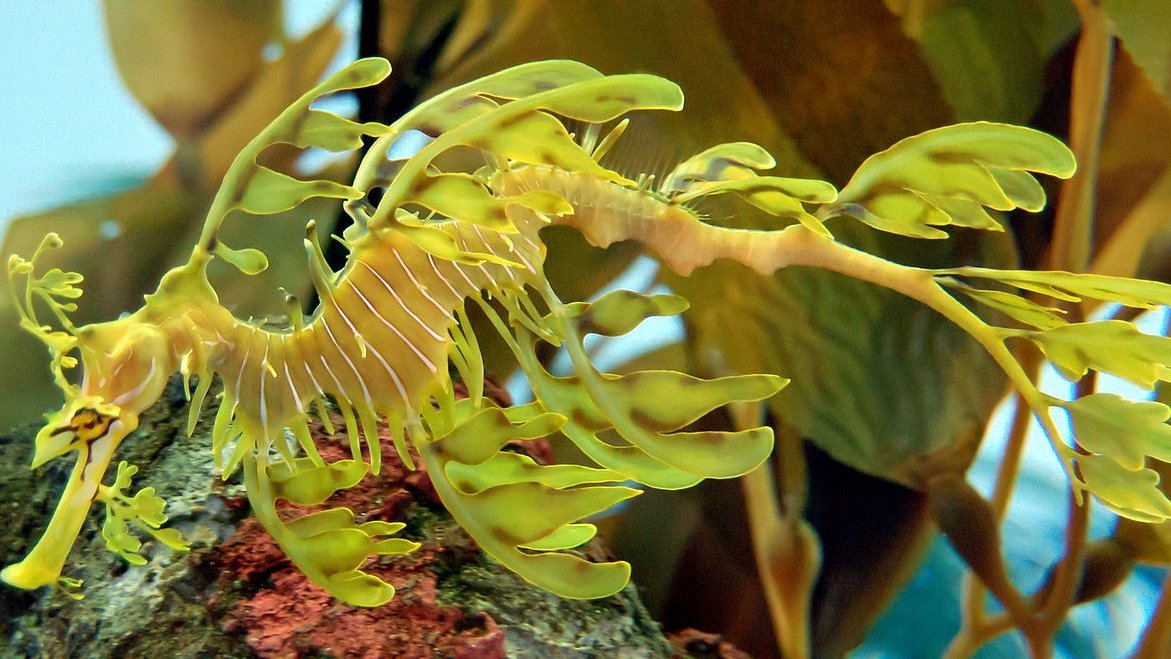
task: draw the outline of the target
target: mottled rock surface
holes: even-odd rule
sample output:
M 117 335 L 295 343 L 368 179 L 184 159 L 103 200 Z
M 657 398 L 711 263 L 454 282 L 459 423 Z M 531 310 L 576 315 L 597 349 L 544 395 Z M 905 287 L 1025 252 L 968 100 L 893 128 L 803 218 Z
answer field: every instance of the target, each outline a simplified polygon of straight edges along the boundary
M 594 601 L 566 601 L 533 587 L 483 554 L 435 499 L 425 474 L 405 471 L 388 443 L 383 473 L 329 502 L 354 507 L 360 522 L 375 519 L 406 522 L 402 536 L 423 543 L 411 556 L 382 557 L 371 569 L 399 589 L 394 601 L 383 607 L 365 610 L 340 603 L 312 584 L 292 566 L 250 513 L 242 488 L 234 478 L 222 482 L 212 464 L 209 431 L 215 405 L 205 412 L 193 438 L 183 432 L 187 411 L 180 389 L 174 387 L 144 416 L 140 429 L 124 441 L 117 457 L 141 468 L 132 489 L 153 485 L 168 503 L 169 525 L 181 530 L 192 543 L 191 552 L 177 553 L 147 541 L 148 565 L 133 568 L 106 549 L 99 533 L 101 510 L 93 512 L 67 564 L 66 575 L 84 580 L 84 599 L 78 601 L 50 588 L 31 593 L 0 586 L 0 657 L 503 657 L 661 657 L 676 653 L 630 588 L 612 598 Z M 66 457 L 31 473 L 27 468 L 36 427 L 29 424 L 0 436 L 0 563 L 18 561 L 42 532 L 72 464 Z M 344 457 L 343 441 L 321 439 L 322 452 L 329 460 Z M 590 551 L 605 554 L 597 544 Z

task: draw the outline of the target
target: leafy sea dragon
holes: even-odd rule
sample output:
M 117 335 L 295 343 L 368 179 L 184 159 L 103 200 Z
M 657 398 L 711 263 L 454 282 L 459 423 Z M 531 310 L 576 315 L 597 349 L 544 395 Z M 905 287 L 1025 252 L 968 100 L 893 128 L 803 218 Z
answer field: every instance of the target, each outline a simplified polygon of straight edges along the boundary
M 722 404 L 768 399 L 787 382 L 774 374 L 752 374 L 706 379 L 669 371 L 600 373 L 583 347 L 584 334 L 622 335 L 652 315 L 680 314 L 687 303 L 677 296 L 612 292 L 591 303 L 560 301 L 543 274 L 542 226 L 573 226 L 595 245 L 638 240 L 683 276 L 722 257 L 767 275 L 787 266 L 822 267 L 893 289 L 929 305 L 969 332 L 997 360 L 1045 426 L 1076 488 L 1093 492 L 1120 513 L 1151 521 L 1171 517 L 1171 508 L 1141 460 L 1148 453 L 1166 457 L 1166 442 L 1122 446 L 1079 435 L 1083 456 L 1062 439 L 1049 415 L 1055 405 L 1092 419 L 1133 413 L 1139 404 L 1091 395 L 1071 403 L 1038 392 L 1005 345 L 1009 338 L 1031 339 L 1074 376 L 1099 367 L 1148 384 L 1166 376 L 1167 339 L 1144 336 L 1120 321 L 1068 325 L 1056 311 L 999 289 L 981 289 L 972 282 L 990 280 L 1068 300 L 1088 297 L 1147 307 L 1171 302 L 1171 286 L 1103 277 L 967 268 L 933 271 L 902 266 L 836 242 L 825 223 L 846 216 L 886 231 L 928 238 L 946 237 L 941 224 L 1002 230 L 985 208 L 1040 210 L 1046 197 L 1030 171 L 1068 178 L 1075 170 L 1072 154 L 1057 139 L 1026 128 L 988 123 L 959 124 L 912 137 L 866 160 L 842 191 L 823 181 L 759 175 L 776 164 L 764 149 L 748 142 L 717 145 L 681 163 L 657 184 L 649 176 L 633 181 L 600 163 L 636 110 L 681 110 L 684 96 L 673 82 L 651 75 L 604 75 L 576 61 L 543 61 L 514 67 L 438 94 L 390 125 L 355 122 L 310 106 L 321 96 L 377 84 L 390 73 L 385 59 L 363 59 L 337 72 L 293 104 L 244 148 L 227 173 L 188 261 L 167 273 L 138 311 L 117 320 L 76 327 L 69 322 L 82 277 L 56 269 L 37 274 L 36 256 L 61 242 L 51 233 L 29 261 L 12 255 L 8 267 L 25 329 L 46 342 L 65 402 L 36 436 L 32 468 L 72 451 L 78 459 L 46 532 L 24 560 L 3 569 L 0 578 L 17 588 L 81 585 L 62 575 L 63 563 L 94 501 L 107 507 L 103 535 L 110 548 L 133 563 L 145 562 L 136 530 L 178 550 L 188 546 L 178 532 L 164 527 L 163 502 L 150 487 L 127 494 L 136 467 L 120 463 L 113 485 L 101 483 L 117 448 L 177 370 L 190 398 L 189 434 L 216 375 L 224 386 L 212 433 L 214 456 L 225 478 L 240 469 L 253 511 L 290 558 L 315 582 L 345 602 L 372 607 L 389 601 L 395 589 L 361 567 L 373 555 L 410 553 L 417 544 L 394 536 L 403 524 L 358 520 L 347 508 L 331 508 L 289 519 L 277 513 L 277 499 L 311 506 L 381 470 L 379 431 L 385 425 L 401 460 L 412 469 L 418 456 L 451 514 L 490 555 L 538 586 L 572 599 L 608 596 L 629 582 L 627 562 L 589 562 L 573 551 L 597 532 L 584 519 L 639 493 L 629 482 L 665 489 L 686 488 L 706 478 L 733 478 L 760 466 L 773 448 L 770 428 L 691 432 L 685 427 Z M 216 257 L 254 275 L 268 264 L 259 250 L 230 248 L 218 235 L 230 212 L 258 215 L 284 212 L 315 196 L 340 199 L 353 222 L 341 238 L 350 255 L 340 273 L 328 268 L 311 222 L 304 243 L 319 306 L 308 318 L 290 297 L 288 325 L 280 330 L 239 319 L 220 304 L 205 272 Z M 466 308 L 478 306 L 505 341 L 533 386 L 535 402 L 504 409 L 483 397 L 483 363 Z M 360 149 L 364 135 L 375 138 L 351 185 L 290 177 L 257 163 L 262 151 L 277 143 L 339 151 Z M 780 219 L 780 229 L 736 230 L 705 223 L 688 204 L 702 196 L 731 194 Z M 557 433 L 572 441 L 595 465 L 542 465 L 502 446 Z M 323 406 L 328 399 L 344 417 L 351 457 L 328 463 L 320 456 L 306 424 L 314 410 L 332 430 Z M 539 342 L 565 347 L 573 375 L 555 378 L 537 360 Z M 995 308 L 1026 327 L 1017 329 L 988 325 L 952 293 Z M 1113 362 L 1093 345 L 1107 335 L 1132 358 Z M 1166 407 L 1139 409 L 1152 432 L 1163 432 Z M 407 135 L 425 142 L 412 156 L 397 158 L 394 146 Z M 458 372 L 470 395 L 457 401 L 448 364 Z M 56 330 L 38 320 L 36 306 L 47 308 L 61 327 Z M 569 134 L 564 120 L 586 124 L 583 140 Z M 74 385 L 64 372 L 80 364 L 82 377 Z

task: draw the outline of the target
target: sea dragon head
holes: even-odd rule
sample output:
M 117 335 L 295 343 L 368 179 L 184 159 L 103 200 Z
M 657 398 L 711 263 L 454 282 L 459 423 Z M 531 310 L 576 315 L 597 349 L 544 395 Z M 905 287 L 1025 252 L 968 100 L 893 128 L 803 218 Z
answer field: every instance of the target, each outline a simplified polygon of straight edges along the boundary
M 36 468 L 57 457 L 77 451 L 77 461 L 45 535 L 25 559 L 0 571 L 0 579 L 18 587 L 31 588 L 58 583 L 68 586 L 77 585 L 60 576 L 62 566 L 93 502 L 112 495 L 101 483 L 111 458 L 122 439 L 137 428 L 139 414 L 156 401 L 173 369 L 163 333 L 134 314 L 110 322 L 75 327 L 66 315 L 75 310 L 82 275 L 53 268 L 39 275 L 34 265 L 44 251 L 62 244 L 56 234 L 47 235 L 30 260 L 14 255 L 7 262 L 14 305 L 21 318 L 21 326 L 46 344 L 50 353 L 54 380 L 64 395 L 63 407 L 46 415 L 46 422 L 35 438 L 31 468 Z M 35 303 L 40 303 L 53 314 L 61 329 L 40 322 Z M 80 384 L 73 384 L 66 376 L 65 371 L 81 365 Z M 18 291 L 20 278 L 24 278 L 23 297 Z

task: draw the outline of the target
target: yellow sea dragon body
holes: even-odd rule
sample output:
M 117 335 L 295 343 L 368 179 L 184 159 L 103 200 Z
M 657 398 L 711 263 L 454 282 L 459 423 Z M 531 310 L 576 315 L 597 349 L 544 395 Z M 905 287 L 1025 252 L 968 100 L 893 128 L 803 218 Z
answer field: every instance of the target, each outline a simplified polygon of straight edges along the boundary
M 1102 459 L 1146 482 L 1146 469 L 1107 455 L 1076 456 L 1051 426 L 1048 407 L 1080 405 L 1048 398 L 1033 388 L 1004 345 L 1007 338 L 1030 338 L 1045 347 L 1047 333 L 1077 328 L 1021 298 L 1013 304 L 964 280 L 991 279 L 1066 296 L 1119 297 L 1141 307 L 1171 301 L 1170 289 L 1149 283 L 1052 273 L 966 269 L 930 271 L 901 266 L 834 242 L 822 222 L 848 215 L 884 230 L 923 237 L 947 236 L 934 226 L 950 223 L 999 230 L 984 208 L 1038 210 L 1046 199 L 1030 170 L 1069 177 L 1074 161 L 1061 142 L 1030 129 L 986 123 L 953 126 L 913 137 L 868 160 L 841 192 L 826 182 L 756 175 L 775 163 L 766 151 L 747 142 L 716 146 L 682 163 L 658 185 L 627 179 L 598 162 L 626 126 L 624 120 L 598 142 L 596 128 L 636 110 L 679 110 L 683 101 L 677 85 L 652 75 L 605 76 L 575 61 L 536 62 L 484 77 L 430 99 L 392 125 L 356 123 L 310 107 L 322 95 L 376 84 L 390 73 L 385 60 L 367 58 L 334 74 L 288 109 L 245 148 L 228 172 L 189 261 L 169 272 L 139 311 L 118 320 L 74 328 L 67 319 L 81 277 L 55 269 L 37 276 L 33 261 L 11 257 L 10 276 L 26 278 L 22 325 L 47 342 L 66 402 L 37 436 L 33 467 L 74 450 L 78 461 L 47 531 L 26 558 L 0 572 L 4 582 L 23 588 L 74 583 L 61 575 L 66 557 L 95 499 L 108 507 L 103 534 L 111 548 L 136 564 L 144 561 L 131 525 L 178 549 L 187 546 L 177 532 L 163 528 L 162 502 L 149 487 L 132 497 L 123 493 L 135 469 L 121 463 L 113 486 L 101 482 L 119 444 L 176 371 L 199 377 L 192 399 L 189 433 L 215 375 L 225 389 L 212 432 L 214 451 L 225 477 L 241 468 L 253 511 L 293 561 L 317 583 L 351 604 L 374 606 L 391 599 L 394 588 L 360 569 L 370 556 L 410 552 L 416 544 L 393 536 L 403 525 L 378 521 L 358 523 L 349 509 L 334 508 L 288 520 L 277 514 L 277 499 L 310 506 L 380 470 L 379 428 L 386 425 L 404 464 L 419 455 L 446 506 L 487 552 L 535 584 L 568 598 L 609 596 L 627 584 L 630 567 L 624 562 L 592 563 L 570 551 L 594 536 L 594 526 L 578 521 L 638 493 L 627 481 L 670 490 L 747 473 L 768 457 L 773 440 L 770 428 L 693 432 L 681 430 L 709 411 L 731 402 L 761 400 L 778 393 L 785 381 L 776 375 L 743 375 L 706 380 L 671 371 L 644 371 L 622 376 L 600 373 L 591 363 L 581 340 L 586 333 L 621 335 L 649 316 L 681 313 L 687 304 L 677 296 L 613 292 L 592 303 L 561 303 L 543 274 L 545 249 L 538 231 L 551 223 L 573 226 L 595 245 L 637 239 L 681 275 L 718 258 L 734 259 L 765 275 L 794 264 L 826 268 L 898 290 L 942 312 L 987 347 L 1046 424 L 1064 465 L 1082 464 L 1080 488 L 1090 489 L 1125 514 L 1155 519 L 1171 516 L 1167 501 L 1120 502 L 1088 476 L 1085 459 Z M 266 267 L 263 253 L 224 246 L 218 232 L 229 212 L 281 213 L 312 197 L 341 198 L 354 223 L 342 239 L 351 255 L 341 273 L 327 268 L 311 224 L 305 247 L 320 307 L 307 319 L 291 299 L 289 326 L 277 330 L 239 319 L 220 304 L 205 271 L 217 256 L 252 274 Z M 535 402 L 503 410 L 483 397 L 483 363 L 464 307 L 477 303 L 506 341 L 534 387 Z M 341 151 L 359 148 L 363 136 L 375 136 L 352 185 L 294 179 L 256 163 L 262 150 L 279 143 Z M 700 196 L 735 193 L 759 209 L 793 222 L 777 230 L 732 230 L 704 223 L 686 204 Z M 327 397 L 340 409 L 349 435 L 352 458 L 327 464 L 319 455 L 306 423 Z M 509 441 L 535 439 L 558 431 L 599 466 L 543 465 L 501 448 Z M 998 308 L 1037 331 L 988 326 L 947 292 L 951 288 Z M 540 340 L 566 347 L 575 371 L 572 377 L 553 377 L 538 362 L 534 348 Z M 419 151 L 403 159 L 388 155 L 406 134 L 427 136 Z M 53 312 L 65 329 L 53 331 L 35 318 L 34 299 Z M 458 371 L 470 395 L 456 401 L 448 363 Z M 591 126 L 581 143 L 566 131 L 563 118 Z M 76 364 L 80 357 L 82 380 L 72 385 L 62 371 Z M 489 165 L 468 172 L 468 153 Z

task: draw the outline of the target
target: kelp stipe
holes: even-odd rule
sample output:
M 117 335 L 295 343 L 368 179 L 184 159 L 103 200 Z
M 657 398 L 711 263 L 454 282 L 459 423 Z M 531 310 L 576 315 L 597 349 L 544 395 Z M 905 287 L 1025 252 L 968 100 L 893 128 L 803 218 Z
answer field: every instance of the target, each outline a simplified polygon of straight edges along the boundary
M 181 549 L 178 536 L 163 529 L 162 503 L 148 488 L 133 498 L 121 494 L 134 470 L 121 466 L 114 486 L 99 484 L 114 451 L 173 371 L 200 376 L 190 407 L 193 422 L 216 375 L 226 390 L 211 434 L 224 476 L 241 469 L 254 512 L 293 561 L 317 583 L 345 602 L 373 607 L 393 597 L 393 587 L 360 569 L 370 556 L 410 552 L 416 544 L 396 537 L 400 524 L 357 521 L 350 510 L 336 507 L 288 521 L 277 514 L 276 500 L 316 505 L 381 468 L 379 429 L 385 424 L 404 463 L 412 466 L 415 449 L 449 510 L 487 552 L 530 581 L 564 597 L 589 598 L 612 594 L 628 583 L 629 567 L 625 562 L 591 563 L 571 551 L 593 537 L 596 528 L 580 520 L 639 493 L 628 481 L 665 489 L 687 488 L 705 478 L 733 478 L 756 468 L 772 450 L 772 430 L 758 426 L 730 432 L 682 430 L 702 415 L 730 402 L 763 400 L 779 392 L 786 380 L 763 374 L 702 379 L 671 371 L 645 371 L 618 376 L 597 371 L 583 346 L 584 334 L 623 335 L 649 316 L 681 313 L 687 302 L 676 296 L 613 292 L 592 303 L 562 303 L 543 275 L 542 226 L 572 225 L 596 245 L 638 239 L 681 275 L 718 258 L 731 258 L 766 275 L 793 264 L 827 268 L 903 292 L 943 313 L 985 345 L 1045 422 L 1051 405 L 1085 406 L 1052 400 L 1035 391 L 1003 344 L 1008 338 L 1032 338 L 1052 354 L 1099 331 L 1060 326 L 1061 318 L 1009 293 L 983 291 L 967 283 L 984 277 L 1065 297 L 1082 295 L 1148 304 L 1171 298 L 1160 284 L 1058 274 L 967 269 L 934 272 L 901 266 L 836 243 L 829 230 L 836 218 L 853 217 L 883 230 L 931 238 L 947 236 L 935 226 L 953 224 L 996 230 L 1001 227 L 983 208 L 1038 210 L 1045 198 L 1030 172 L 1071 176 L 1073 158 L 1059 141 L 1030 129 L 982 123 L 941 128 L 906 140 L 867 161 L 841 193 L 827 182 L 757 175 L 775 164 L 766 150 L 747 142 L 718 145 L 682 163 L 657 185 L 649 176 L 632 181 L 598 162 L 626 127 L 625 114 L 641 110 L 680 110 L 684 98 L 675 84 L 652 75 L 605 75 L 570 60 L 529 63 L 462 85 L 427 101 L 393 124 L 358 123 L 309 107 L 321 95 L 379 83 L 390 71 L 385 60 L 367 58 L 331 76 L 288 109 L 243 150 L 226 176 L 189 261 L 168 274 L 138 312 L 119 320 L 74 329 L 67 319 L 80 277 L 55 270 L 38 276 L 33 262 L 13 257 L 9 274 L 27 278 L 23 325 L 47 343 L 67 402 L 38 436 L 34 465 L 76 449 L 78 464 L 45 536 L 25 559 L 0 574 L 10 584 L 29 589 L 59 581 L 65 557 L 95 496 L 110 507 L 108 544 L 132 562 L 140 548 L 127 523 Z M 223 258 L 247 274 L 264 270 L 267 257 L 255 249 L 227 247 L 218 228 L 231 211 L 255 215 L 283 212 L 314 196 L 340 199 L 355 223 L 342 236 L 350 258 L 340 273 L 328 269 L 311 225 L 304 246 L 320 307 L 306 319 L 293 299 L 287 328 L 277 330 L 243 322 L 221 306 L 204 273 L 212 258 Z M 526 372 L 537 398 L 532 404 L 503 409 L 483 397 L 484 364 L 464 307 L 480 307 Z M 363 136 L 376 136 L 351 185 L 299 180 L 257 164 L 262 150 L 280 143 L 342 151 L 359 148 Z M 730 193 L 789 224 L 776 230 L 734 230 L 706 224 L 686 205 L 698 197 Z M 316 451 L 306 419 L 327 397 L 340 408 L 350 440 L 351 458 L 327 464 Z M 576 444 L 597 466 L 542 465 L 502 447 L 557 432 Z M 1035 331 L 992 327 L 950 296 L 950 289 L 1010 311 L 1026 323 L 1046 319 Z M 1083 462 L 1082 484 L 1126 514 L 1171 516 L 1166 499 L 1120 504 L 1109 479 L 1095 479 Z M 1148 479 L 1129 452 L 1083 440 L 1105 467 Z M 540 341 L 565 346 L 575 373 L 553 377 L 535 357 Z M 428 137 L 415 155 L 399 159 L 391 147 L 409 132 Z M 55 332 L 37 322 L 33 301 L 47 304 L 64 328 Z M 470 171 L 450 168 L 470 152 L 489 164 Z M 1046 422 L 1064 463 L 1081 461 Z M 84 368 L 80 386 L 71 386 L 60 372 L 78 363 Z M 467 386 L 469 397 L 456 401 L 449 362 Z M 588 124 L 580 142 L 566 130 L 563 119 Z M 1107 357 L 1082 364 L 1110 370 Z M 622 119 L 599 141 L 602 125 Z

